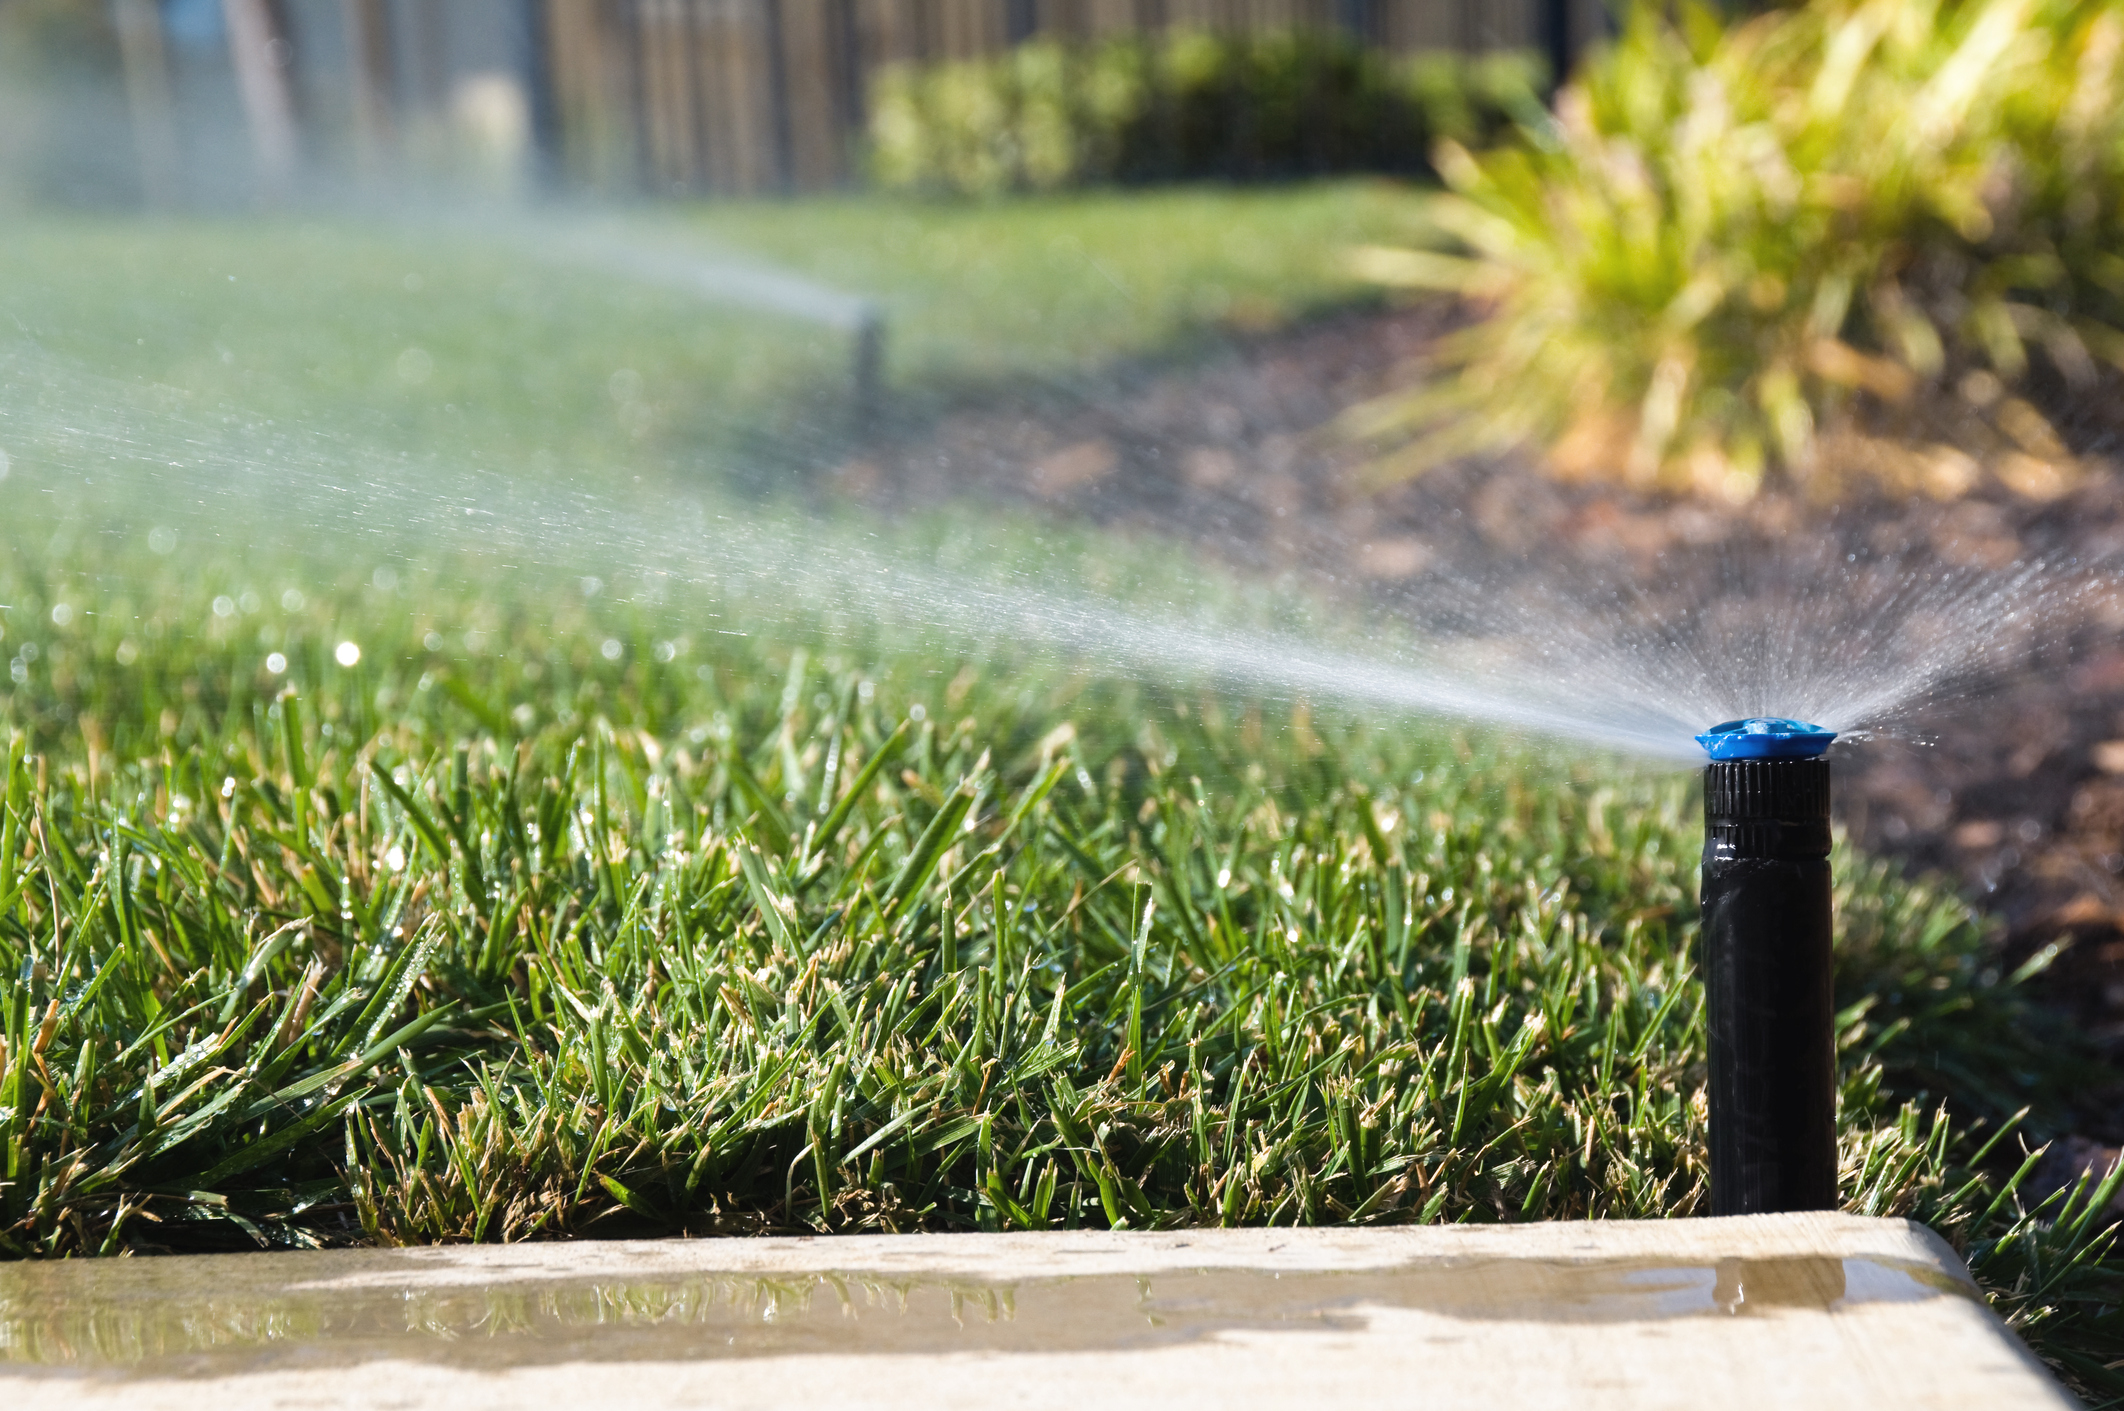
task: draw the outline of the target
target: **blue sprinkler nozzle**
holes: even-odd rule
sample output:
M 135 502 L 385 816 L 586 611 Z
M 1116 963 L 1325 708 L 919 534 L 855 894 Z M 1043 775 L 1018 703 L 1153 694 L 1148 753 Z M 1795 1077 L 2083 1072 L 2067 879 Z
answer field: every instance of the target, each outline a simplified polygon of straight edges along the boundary
M 1758 718 L 1724 722 L 1695 737 L 1714 761 L 1811 758 L 1822 755 L 1837 737 L 1837 732 L 1809 723 L 1781 718 Z

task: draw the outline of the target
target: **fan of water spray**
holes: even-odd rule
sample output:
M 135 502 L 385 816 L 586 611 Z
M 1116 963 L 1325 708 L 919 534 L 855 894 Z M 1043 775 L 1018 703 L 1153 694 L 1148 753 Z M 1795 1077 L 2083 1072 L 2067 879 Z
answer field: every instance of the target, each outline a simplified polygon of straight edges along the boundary
M 1036 650 L 1097 669 L 1152 678 L 1209 678 L 1255 694 L 1340 700 L 1379 713 L 1451 717 L 1679 764 L 1703 758 L 1696 737 L 1720 721 L 1785 716 L 1849 737 L 1913 733 L 1931 710 L 2022 662 L 2037 642 L 2075 622 L 2108 581 L 2069 562 L 2027 561 L 1999 571 L 1949 567 L 1912 556 L 1869 558 L 1777 543 L 1670 555 L 1655 582 L 1621 581 L 1562 559 L 1484 561 L 1430 576 L 1389 607 L 1306 590 L 1302 581 L 1263 586 L 1173 568 L 1162 550 L 1158 575 L 1101 572 L 1134 585 L 1097 591 L 1084 558 L 1041 546 L 1034 537 L 967 522 L 949 533 L 805 516 L 696 492 L 643 498 L 534 477 L 367 452 L 342 440 L 227 418 L 212 422 L 153 405 L 133 389 L 68 371 L 29 353 L 1 368 L 0 445 L 13 453 L 14 474 L 0 489 L 17 517 L 44 511 L 123 518 L 144 540 L 149 516 L 193 542 L 264 537 L 297 554 L 396 556 L 469 551 L 509 566 L 685 586 L 827 628 L 888 627 L 922 634 L 952 653 Z
M 1744 542 L 1711 549 L 1669 551 L 1650 578 L 1603 576 L 1597 566 L 1507 561 L 1451 576 L 1425 595 L 1448 610 L 1431 620 L 1453 624 L 1427 634 L 1445 658 L 1487 677 L 1496 692 L 1539 705 L 1555 718 L 1554 732 L 1678 759 L 1700 759 L 1697 735 L 1722 723 L 1771 717 L 1806 722 L 1846 738 L 1917 735 L 1939 709 L 2019 668 L 2039 645 L 2066 632 L 2110 585 L 2074 562 L 2033 559 L 1995 570 L 1949 565 L 1918 552 L 1865 558 L 1835 549 L 1828 534 L 1817 542 Z

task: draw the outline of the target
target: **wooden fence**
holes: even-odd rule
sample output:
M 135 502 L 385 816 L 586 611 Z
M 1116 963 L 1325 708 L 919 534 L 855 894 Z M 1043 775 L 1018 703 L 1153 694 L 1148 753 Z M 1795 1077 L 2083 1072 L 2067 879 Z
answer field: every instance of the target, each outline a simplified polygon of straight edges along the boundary
M 1538 49 L 1564 59 L 1603 30 L 1608 0 L 219 0 L 202 13 L 226 21 L 221 38 L 171 30 L 160 0 L 109 0 L 133 120 L 143 196 L 153 206 L 196 202 L 233 168 L 227 149 L 240 142 L 251 147 L 251 198 L 271 200 L 313 181 L 473 180 L 512 190 L 535 163 L 550 184 L 605 193 L 755 194 L 830 189 L 858 176 L 870 84 L 884 66 L 983 57 L 1038 36 L 1077 42 L 1185 28 L 1225 33 L 1334 28 L 1391 51 Z
M 1232 32 L 1337 26 L 1392 50 L 1526 48 L 1568 53 L 1598 30 L 1601 0 L 544 0 L 539 37 L 542 142 L 561 182 L 598 190 L 744 194 L 829 188 L 855 177 L 869 77 L 884 64 L 982 57 L 1036 35 L 1081 40 L 1183 27 Z

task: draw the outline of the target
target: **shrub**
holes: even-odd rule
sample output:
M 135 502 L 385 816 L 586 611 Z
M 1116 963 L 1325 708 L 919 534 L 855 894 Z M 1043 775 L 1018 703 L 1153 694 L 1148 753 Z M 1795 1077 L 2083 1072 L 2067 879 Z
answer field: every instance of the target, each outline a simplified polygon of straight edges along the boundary
M 1109 182 L 1276 178 L 1351 171 L 1426 171 L 1426 150 L 1439 137 L 1479 143 L 1538 111 L 1539 62 L 1526 55 L 1428 55 L 1400 61 L 1332 32 L 1300 30 L 1237 37 L 1181 30 L 1159 38 L 1127 37 L 1089 48 L 1030 42 L 995 58 L 887 70 L 874 87 L 871 134 L 874 177 L 886 187 L 972 195 Z
M 1971 487 L 1981 472 L 1972 449 L 2006 485 L 2040 497 L 2066 488 L 2077 468 L 2050 424 L 2017 392 L 2034 375 L 2084 387 L 2104 362 L 2124 362 L 2124 106 L 2118 92 L 2124 9 L 2116 0 L 1822 0 L 1724 28 L 1695 5 L 1671 22 L 1647 5 L 1559 97 L 1555 119 L 1482 156 L 1444 142 L 1436 160 L 1454 190 L 1436 216 L 1466 246 L 1459 256 L 1422 251 L 1361 251 L 1360 264 L 1387 281 L 1463 292 L 1488 314 L 1441 349 L 1444 380 L 1360 408 L 1349 425 L 1400 449 L 1383 463 L 1409 473 L 1454 456 L 1518 442 L 1547 443 L 1558 471 L 1746 496 L 1770 473 L 1826 485 L 1856 476 L 1948 496 Z

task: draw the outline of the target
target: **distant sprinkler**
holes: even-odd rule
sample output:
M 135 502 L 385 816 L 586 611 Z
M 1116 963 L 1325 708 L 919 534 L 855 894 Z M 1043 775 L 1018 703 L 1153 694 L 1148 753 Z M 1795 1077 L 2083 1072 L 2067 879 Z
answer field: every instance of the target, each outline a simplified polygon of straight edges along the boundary
M 866 300 L 862 304 L 853 328 L 852 409 L 853 431 L 859 436 L 872 432 L 879 409 L 886 327 L 883 312 L 877 305 Z
M 1749 719 L 1723 723 L 1696 737 L 1711 757 L 1705 772 L 1705 840 L 1702 871 L 1702 952 L 1708 999 L 1710 1083 L 1711 1205 L 1714 1216 L 1836 1208 L 1837 1198 L 1830 838 L 1831 767 L 1824 755 L 1836 732 L 1786 719 Z

